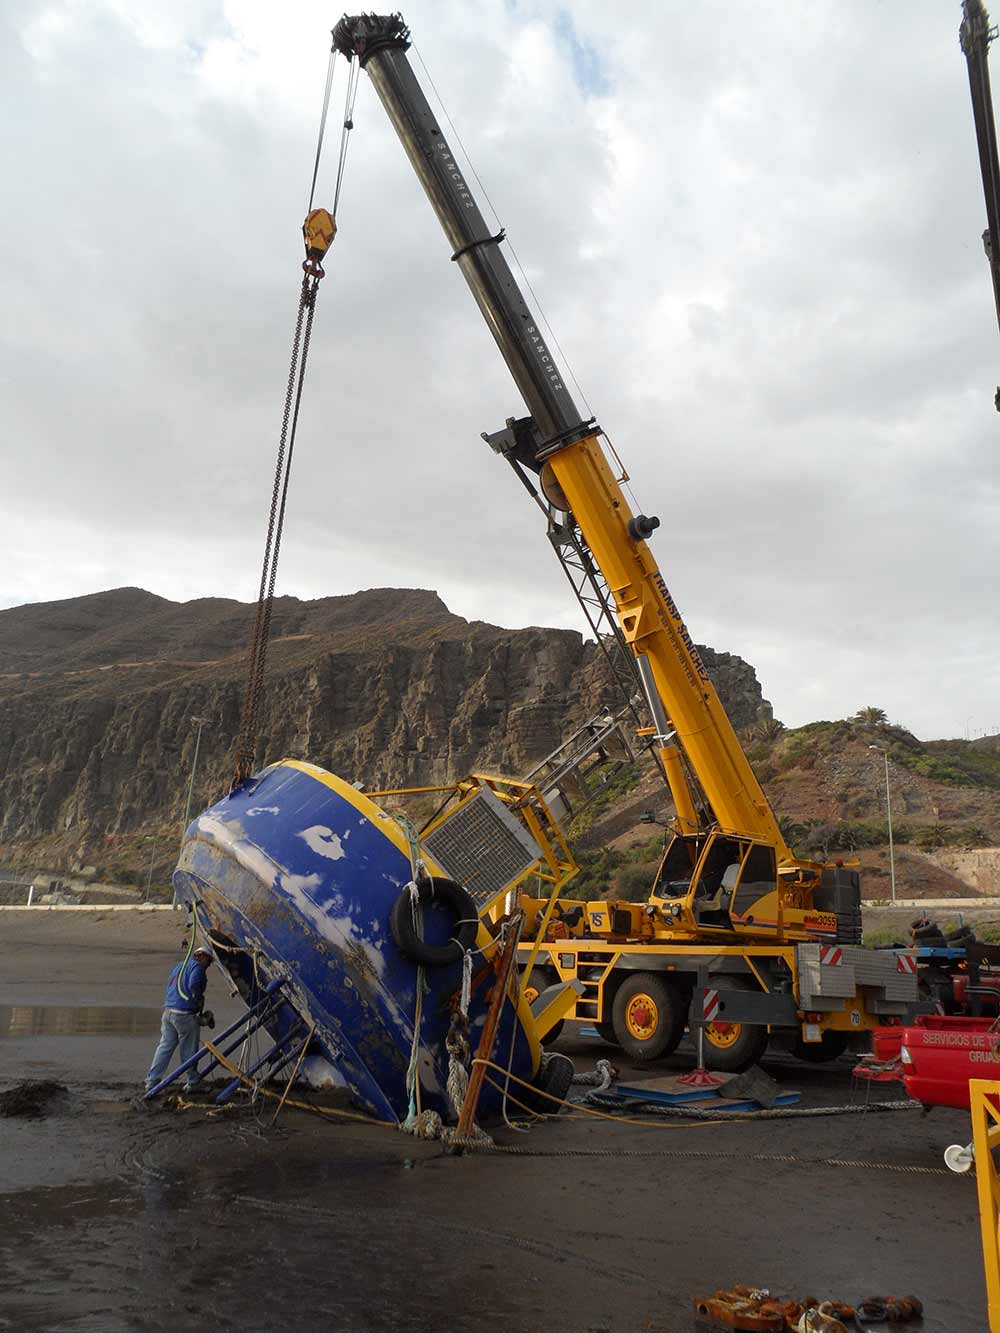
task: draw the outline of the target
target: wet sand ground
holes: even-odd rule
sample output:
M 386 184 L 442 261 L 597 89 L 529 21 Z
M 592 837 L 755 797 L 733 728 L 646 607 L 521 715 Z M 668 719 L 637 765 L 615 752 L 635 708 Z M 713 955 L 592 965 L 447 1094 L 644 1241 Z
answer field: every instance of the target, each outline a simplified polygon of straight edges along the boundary
M 201 1111 L 136 1110 L 132 1103 L 155 1043 L 164 977 L 178 954 L 182 919 L 167 913 L 0 913 L 0 1090 L 25 1077 L 60 1079 L 71 1091 L 56 1115 L 37 1121 L 0 1119 L 0 1329 L 52 1333 L 230 1329 L 472 1331 L 493 1322 L 530 1333 L 694 1329 L 693 1296 L 741 1281 L 768 1286 L 784 1295 L 917 1294 L 928 1307 L 923 1329 L 967 1333 L 987 1327 L 974 1183 L 943 1171 L 942 1147 L 969 1138 L 967 1115 L 946 1111 L 652 1128 L 561 1118 L 520 1135 L 504 1128 L 496 1137 L 522 1154 L 452 1156 L 388 1130 L 325 1121 L 287 1109 L 273 1129 L 270 1114 L 208 1117 Z M 765 1064 L 786 1087 L 801 1088 L 806 1106 L 848 1101 L 848 1069 L 812 1069 L 779 1056 Z M 585 1066 L 609 1048 L 568 1031 L 558 1045 Z M 222 1023 L 239 1011 L 213 973 L 208 998 Z M 622 1069 L 629 1081 L 691 1065 L 681 1051 L 663 1070 Z M 881 1164 L 828 1166 L 823 1159 Z

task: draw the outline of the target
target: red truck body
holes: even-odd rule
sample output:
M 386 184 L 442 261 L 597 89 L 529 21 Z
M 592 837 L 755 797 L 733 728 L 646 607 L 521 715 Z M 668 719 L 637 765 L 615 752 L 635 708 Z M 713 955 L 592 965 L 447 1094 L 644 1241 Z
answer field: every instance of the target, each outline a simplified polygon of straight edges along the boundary
M 970 1108 L 969 1079 L 1000 1078 L 1000 1033 L 995 1019 L 932 1015 L 920 1015 L 911 1027 L 888 1029 L 886 1042 L 894 1045 L 898 1032 L 904 1084 L 909 1096 L 926 1106 L 946 1106 L 962 1109 Z

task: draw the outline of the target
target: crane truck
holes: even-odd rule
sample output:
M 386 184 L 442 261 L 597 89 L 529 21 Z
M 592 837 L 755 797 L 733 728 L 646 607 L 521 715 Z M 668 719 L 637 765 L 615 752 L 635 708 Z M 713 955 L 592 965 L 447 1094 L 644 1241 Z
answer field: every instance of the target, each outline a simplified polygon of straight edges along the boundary
M 591 594 L 606 608 L 649 715 L 641 728 L 666 778 L 674 809 L 673 828 L 647 902 L 560 900 L 552 913 L 541 899 L 521 898 L 528 920 L 519 955 L 526 993 L 571 981 L 577 999 L 565 1016 L 588 1021 L 637 1060 L 654 1060 L 672 1053 L 689 1024 L 701 1025 L 711 1066 L 736 1071 L 755 1063 L 772 1037 L 783 1040 L 805 1059 L 830 1059 L 863 1040 L 874 1026 L 902 1022 L 917 1006 L 917 984 L 913 951 L 872 950 L 862 947 L 859 874 L 855 868 L 798 857 L 791 851 L 648 545 L 659 519 L 632 511 L 623 490 L 624 470 L 596 420 L 581 415 L 559 363 L 505 260 L 503 231 L 492 234 L 407 57 L 410 33 L 400 14 L 344 16 L 333 30 L 333 47 L 366 71 L 447 237 L 447 241 L 528 410 L 482 438 L 507 462 L 545 515 L 549 537 L 558 550 L 572 550 L 575 569 L 585 571 Z

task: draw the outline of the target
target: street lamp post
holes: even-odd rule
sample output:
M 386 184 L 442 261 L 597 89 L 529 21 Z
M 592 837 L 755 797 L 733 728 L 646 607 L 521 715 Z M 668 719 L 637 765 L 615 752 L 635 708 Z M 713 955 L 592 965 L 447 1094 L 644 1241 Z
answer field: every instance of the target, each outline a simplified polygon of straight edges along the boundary
M 894 904 L 896 900 L 896 881 L 895 874 L 891 803 L 890 783 L 888 754 L 886 750 L 876 745 L 870 745 L 869 748 L 882 754 L 885 766 L 886 801 L 890 859 L 891 891 L 891 899 Z

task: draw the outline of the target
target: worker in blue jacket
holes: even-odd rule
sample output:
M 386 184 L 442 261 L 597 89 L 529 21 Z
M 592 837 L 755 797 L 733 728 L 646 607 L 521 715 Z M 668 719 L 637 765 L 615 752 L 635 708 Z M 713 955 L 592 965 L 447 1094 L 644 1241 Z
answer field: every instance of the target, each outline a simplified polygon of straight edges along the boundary
M 198 947 L 193 952 L 191 958 L 176 965 L 171 971 L 167 985 L 161 1023 L 161 1036 L 145 1081 L 146 1092 L 158 1084 L 165 1075 L 174 1052 L 178 1047 L 181 1064 L 195 1054 L 199 1047 L 199 1031 L 207 982 L 207 970 L 214 958 L 208 948 Z M 186 1088 L 190 1092 L 197 1087 L 199 1080 L 196 1068 L 192 1066 L 186 1074 Z

